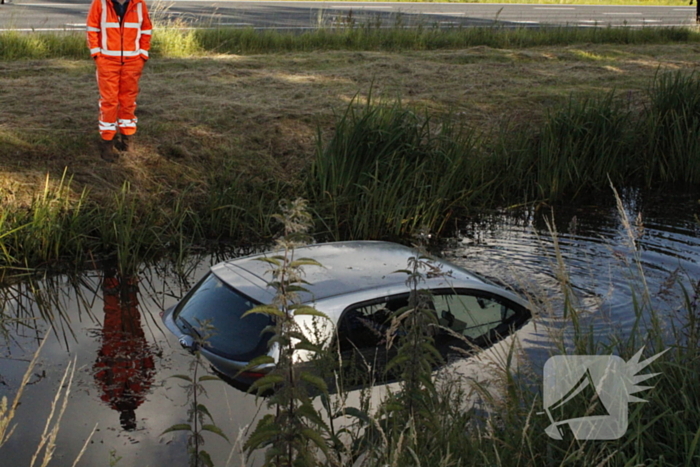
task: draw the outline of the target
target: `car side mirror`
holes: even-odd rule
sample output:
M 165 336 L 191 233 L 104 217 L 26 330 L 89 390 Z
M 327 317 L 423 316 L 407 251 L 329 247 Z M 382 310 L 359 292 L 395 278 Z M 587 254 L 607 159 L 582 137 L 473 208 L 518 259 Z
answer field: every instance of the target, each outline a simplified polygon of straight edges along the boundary
M 198 345 L 194 338 L 192 336 L 186 335 L 182 337 L 179 340 L 180 345 L 186 350 L 191 353 L 194 353 L 197 349 Z

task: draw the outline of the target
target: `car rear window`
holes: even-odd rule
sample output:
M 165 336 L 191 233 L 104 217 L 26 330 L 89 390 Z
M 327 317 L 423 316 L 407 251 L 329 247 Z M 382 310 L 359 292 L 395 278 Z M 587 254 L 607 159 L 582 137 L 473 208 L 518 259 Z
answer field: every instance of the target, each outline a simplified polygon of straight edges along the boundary
M 182 331 L 188 334 L 195 334 L 204 340 L 204 347 L 211 351 L 224 357 L 244 362 L 267 352 L 267 343 L 271 335 L 267 332 L 264 336 L 261 331 L 273 322 L 268 316 L 260 314 L 251 314 L 242 318 L 245 312 L 259 304 L 225 284 L 213 273 L 209 273 L 190 293 L 179 305 L 175 315 L 175 321 Z

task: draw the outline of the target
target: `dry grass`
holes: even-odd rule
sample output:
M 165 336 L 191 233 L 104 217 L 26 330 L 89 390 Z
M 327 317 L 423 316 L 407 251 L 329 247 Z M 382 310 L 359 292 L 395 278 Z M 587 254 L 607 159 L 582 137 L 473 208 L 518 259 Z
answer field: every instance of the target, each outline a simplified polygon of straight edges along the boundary
M 0 192 L 0 203 L 26 203 L 49 172 L 57 181 L 66 166 L 74 178 L 72 187 L 78 194 L 86 185 L 97 200 L 119 190 L 124 180 L 129 179 L 134 190 L 144 196 L 176 192 L 193 184 L 206 191 L 205 179 L 224 164 L 231 164 L 249 177 L 295 182 L 313 153 L 317 129 L 331 131 L 335 113 L 341 112 L 356 94 L 396 98 L 434 114 L 450 110 L 485 132 L 503 123 L 536 118 L 575 94 L 595 93 L 615 89 L 633 99 L 649 85 L 658 69 L 693 69 L 697 67 L 697 44 L 633 46 L 585 45 L 508 50 L 477 47 L 462 50 L 394 53 L 386 52 L 324 52 L 152 60 L 148 65 L 143 78 L 138 112 L 141 123 L 137 151 L 115 164 L 104 163 L 98 156 L 96 123 L 98 95 L 91 61 L 55 60 L 0 62 Z

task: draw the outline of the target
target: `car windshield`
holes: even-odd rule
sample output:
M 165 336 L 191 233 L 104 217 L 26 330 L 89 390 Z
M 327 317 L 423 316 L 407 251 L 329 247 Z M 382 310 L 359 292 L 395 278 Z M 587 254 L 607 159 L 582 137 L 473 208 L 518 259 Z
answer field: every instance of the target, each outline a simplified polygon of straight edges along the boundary
M 262 331 L 272 322 L 268 316 L 260 314 L 252 314 L 242 317 L 244 313 L 259 304 L 224 284 L 215 274 L 209 273 L 181 303 L 175 314 L 175 321 L 182 331 L 204 340 L 204 347 L 221 356 L 244 362 L 267 352 L 267 343 L 270 337 L 269 332 L 263 335 Z

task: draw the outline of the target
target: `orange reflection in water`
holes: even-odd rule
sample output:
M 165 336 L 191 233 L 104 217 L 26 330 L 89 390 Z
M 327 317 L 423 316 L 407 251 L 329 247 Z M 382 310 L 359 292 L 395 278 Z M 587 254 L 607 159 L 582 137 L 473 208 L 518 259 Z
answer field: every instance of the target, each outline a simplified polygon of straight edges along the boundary
M 136 429 L 136 419 L 135 410 L 143 403 L 152 383 L 154 375 L 154 362 L 152 353 L 141 326 L 141 317 L 138 308 L 138 278 L 120 278 L 112 272 L 106 271 L 102 287 L 104 298 L 104 323 L 101 335 L 102 344 L 93 368 L 95 372 L 95 379 L 102 392 L 101 399 L 120 414 L 120 422 L 123 429 L 129 431 Z

